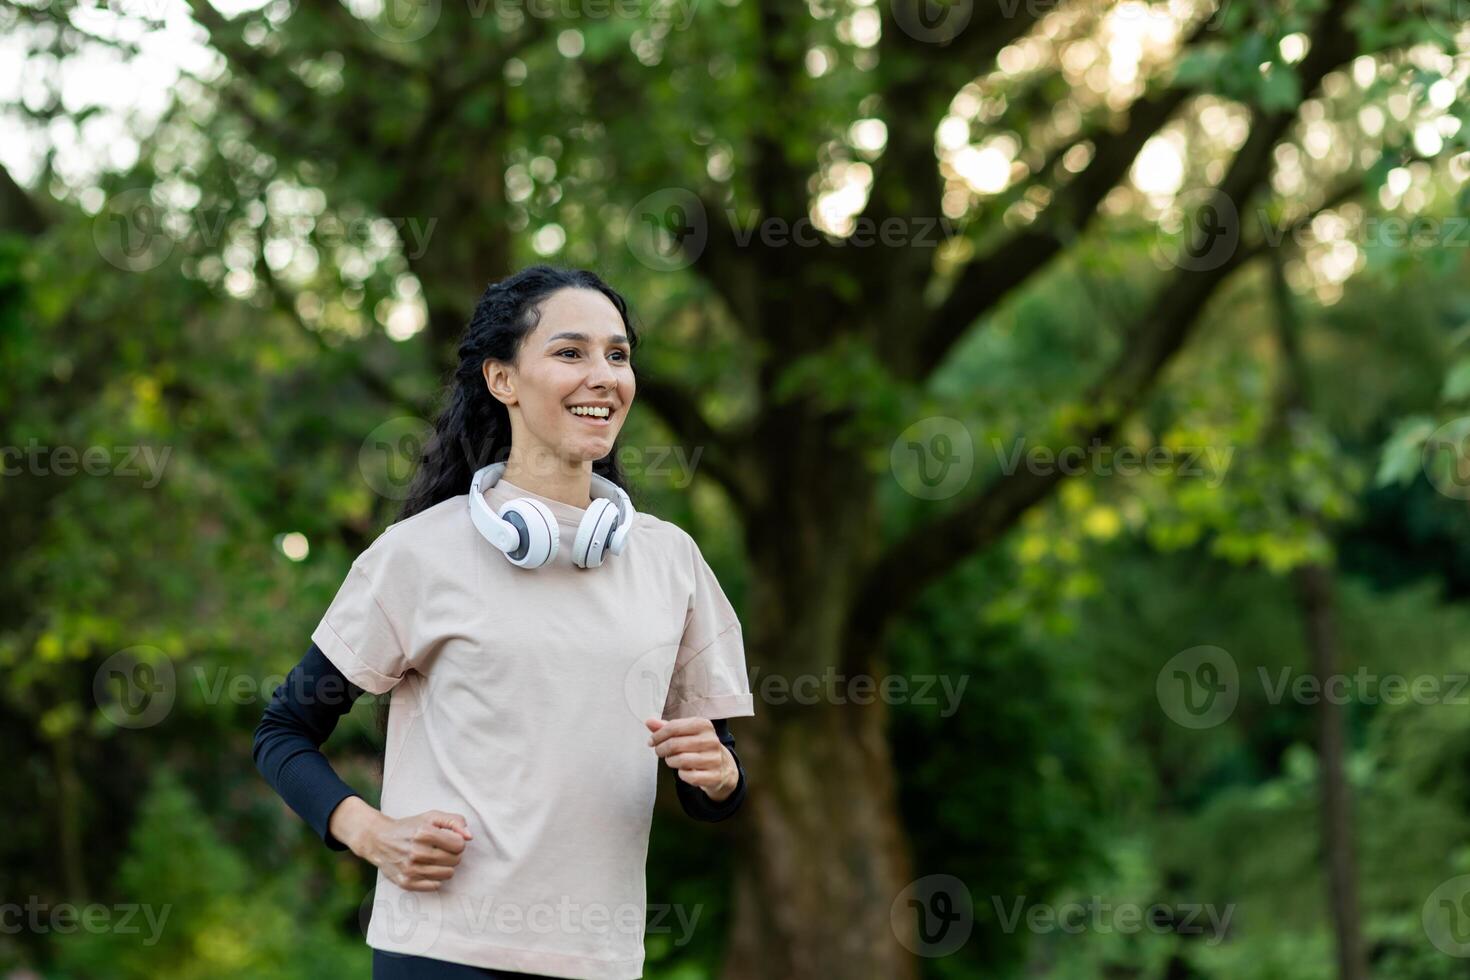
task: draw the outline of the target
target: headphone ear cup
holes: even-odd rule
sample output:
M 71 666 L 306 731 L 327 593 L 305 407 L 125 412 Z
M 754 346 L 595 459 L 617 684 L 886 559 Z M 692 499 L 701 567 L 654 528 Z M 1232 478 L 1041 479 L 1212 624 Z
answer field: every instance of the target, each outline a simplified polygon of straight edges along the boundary
M 594 499 L 584 515 L 577 532 L 572 558 L 576 566 L 584 568 L 597 567 L 602 564 L 610 541 L 620 516 L 617 505 L 611 500 L 599 497 Z
M 553 560 L 558 550 L 559 532 L 556 518 L 542 502 L 528 498 L 518 498 L 504 504 L 499 512 L 500 518 L 515 528 L 519 536 L 519 546 L 513 551 L 505 552 L 507 558 L 515 565 L 530 569 L 540 568 Z

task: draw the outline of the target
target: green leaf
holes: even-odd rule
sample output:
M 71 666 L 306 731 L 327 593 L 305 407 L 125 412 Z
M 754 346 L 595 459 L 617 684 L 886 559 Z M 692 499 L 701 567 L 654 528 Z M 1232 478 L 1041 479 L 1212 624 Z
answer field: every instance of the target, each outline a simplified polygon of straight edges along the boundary
M 1300 82 L 1295 72 L 1288 66 L 1278 63 L 1273 65 L 1262 78 L 1258 91 L 1259 102 L 1262 108 L 1273 110 L 1290 110 L 1300 104 L 1301 100 Z
M 1222 61 L 1228 51 L 1223 45 L 1214 44 L 1189 51 L 1180 61 L 1174 73 L 1173 82 L 1177 87 L 1191 87 L 1212 88 L 1220 73 Z
M 1382 448 L 1378 470 L 1374 481 L 1376 486 L 1407 483 L 1420 472 L 1423 443 L 1434 430 L 1433 418 L 1421 415 L 1403 419 Z
M 1442 398 L 1447 401 L 1455 401 L 1470 395 L 1470 356 L 1458 361 L 1450 370 L 1445 379 L 1441 394 Z

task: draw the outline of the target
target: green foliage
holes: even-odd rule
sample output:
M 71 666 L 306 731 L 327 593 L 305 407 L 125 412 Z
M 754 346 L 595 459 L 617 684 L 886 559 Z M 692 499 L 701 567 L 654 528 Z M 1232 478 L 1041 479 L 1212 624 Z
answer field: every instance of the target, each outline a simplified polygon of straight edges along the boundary
M 361 899 L 344 879 L 316 880 L 301 867 L 267 875 L 249 858 L 222 840 L 192 796 L 167 769 L 159 769 L 139 811 L 110 896 L 116 927 L 50 937 L 58 977 L 162 978 L 166 980 L 200 980 L 222 976 L 260 978 L 360 974 L 369 969 L 367 945 L 343 933 L 338 924 L 351 920 Z M 130 928 L 120 912 L 132 908 Z

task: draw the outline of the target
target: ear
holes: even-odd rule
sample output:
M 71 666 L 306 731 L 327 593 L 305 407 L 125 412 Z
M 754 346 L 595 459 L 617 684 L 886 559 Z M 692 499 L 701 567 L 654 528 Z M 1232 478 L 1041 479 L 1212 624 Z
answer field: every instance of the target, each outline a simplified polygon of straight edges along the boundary
M 515 392 L 514 380 L 506 365 L 493 359 L 487 359 L 482 364 L 482 373 L 491 396 L 507 405 L 518 404 L 518 399 Z

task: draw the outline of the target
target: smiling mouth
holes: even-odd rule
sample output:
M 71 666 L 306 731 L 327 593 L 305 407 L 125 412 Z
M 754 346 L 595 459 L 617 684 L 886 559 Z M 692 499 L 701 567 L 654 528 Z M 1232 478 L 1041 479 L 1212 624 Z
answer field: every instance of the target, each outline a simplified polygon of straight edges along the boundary
M 611 418 L 613 411 L 609 409 L 607 416 L 601 416 L 586 414 L 581 414 L 574 411 L 569 407 L 567 412 L 580 421 L 586 424 L 598 427 L 605 427 L 610 425 Z

